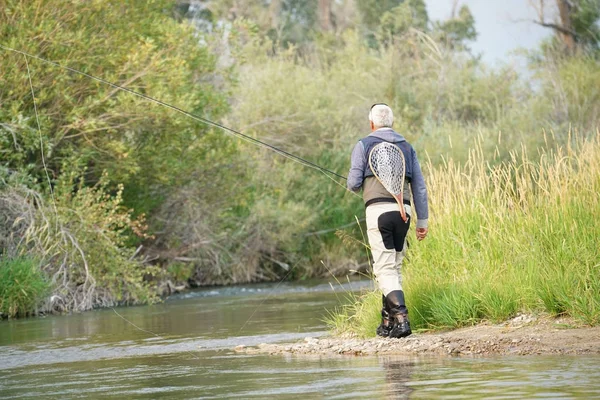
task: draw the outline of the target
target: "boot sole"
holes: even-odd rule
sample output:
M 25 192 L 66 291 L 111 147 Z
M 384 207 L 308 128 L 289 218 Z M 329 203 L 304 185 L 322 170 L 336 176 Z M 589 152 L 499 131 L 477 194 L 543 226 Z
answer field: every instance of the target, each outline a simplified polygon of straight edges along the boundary
M 390 330 L 389 337 L 392 338 L 401 338 L 406 337 L 412 334 L 412 331 L 410 330 L 403 332 L 395 332 L 393 329 L 391 332 Z

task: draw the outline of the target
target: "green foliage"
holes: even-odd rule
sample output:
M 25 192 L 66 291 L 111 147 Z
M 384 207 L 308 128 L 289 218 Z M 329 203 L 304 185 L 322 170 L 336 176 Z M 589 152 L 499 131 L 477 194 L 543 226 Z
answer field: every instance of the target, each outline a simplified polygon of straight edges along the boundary
M 77 172 L 78 164 L 72 164 L 58 180 L 52 194 L 47 203 L 40 193 L 18 184 L 9 184 L 0 188 L 0 219 L 2 226 L 0 233 L 0 243 L 5 256 L 13 258 L 25 257 L 39 260 L 52 291 L 52 300 L 46 303 L 42 311 L 86 310 L 94 307 L 119 304 L 130 304 L 152 301 L 157 294 L 146 278 L 156 275 L 156 268 L 143 265 L 132 258 L 133 251 L 124 245 L 130 234 L 144 235 L 145 228 L 143 219 L 133 220 L 130 210 L 123 208 L 120 186 L 115 194 L 109 194 L 109 182 L 106 173 L 95 186 L 87 187 Z
M 33 259 L 24 257 L 12 258 L 8 258 L 0 256 L 0 316 L 4 315 L 10 318 L 18 316 L 27 316 L 35 313 L 44 297 L 49 293 L 49 285 L 44 276 L 39 266 L 39 262 Z
M 133 219 L 131 211 L 123 207 L 122 193 L 124 188 L 119 185 L 115 194 L 109 194 L 110 180 L 105 172 L 97 184 L 92 187 L 83 186 L 83 180 L 74 170 L 63 173 L 57 183 L 54 194 L 57 211 L 56 217 L 61 226 L 58 232 L 48 232 L 52 241 L 68 236 L 71 243 L 64 246 L 62 250 L 69 254 L 69 261 L 77 265 L 78 269 L 71 270 L 68 274 L 72 282 L 90 282 L 90 286 L 95 286 L 104 293 L 98 300 L 105 304 L 132 303 L 148 302 L 155 294 L 144 279 L 144 275 L 152 276 L 155 272 L 152 267 L 145 267 L 130 259 L 131 251 L 125 247 L 128 234 L 144 236 L 146 227 L 143 219 Z M 65 273 L 59 268 L 52 270 L 55 275 Z
M 82 310 L 104 305 L 151 301 L 157 293 L 148 283 L 158 269 L 132 258 L 137 246 L 153 237 L 146 233 L 144 216 L 163 205 L 170 191 L 198 177 L 212 161 L 236 152 L 230 140 L 210 131 L 209 127 L 173 111 L 78 74 L 1 49 L 0 66 L 0 94 L 0 153 L 1 159 L 0 216 L 3 222 L 0 238 L 2 254 L 26 254 L 43 260 L 44 271 L 52 283 L 53 303 L 47 306 L 55 310 Z M 170 0 L 142 1 L 74 2 L 67 7 L 54 0 L 9 1 L 0 9 L 0 37 L 2 44 L 85 72 L 159 99 L 208 118 L 217 118 L 226 108 L 227 87 L 230 78 L 228 69 L 216 70 L 216 58 L 207 46 L 199 46 L 193 27 L 172 17 L 173 4 Z M 30 78 L 39 115 L 39 130 L 35 115 Z M 160 229 L 160 223 L 150 217 L 153 229 Z
M 0 115 L 0 154 L 7 154 L 2 163 L 9 168 L 26 170 L 45 181 L 40 147 L 43 143 L 47 166 L 57 177 L 61 172 L 62 160 L 74 155 L 89 167 L 86 180 L 92 184 L 98 180 L 103 171 L 108 171 L 113 181 L 127 184 L 134 181 L 137 185 L 164 187 L 182 182 L 190 167 L 203 153 L 202 139 L 208 129 L 191 119 L 112 87 L 33 59 L 29 60 L 32 82 L 40 117 L 41 133 L 37 128 L 25 59 L 20 55 L 2 50 L 0 85 L 11 90 L 0 90 L 0 101 L 3 105 Z M 30 2 L 9 0 L 0 12 L 0 38 L 5 38 L 2 44 L 81 70 L 208 117 L 218 116 L 225 108 L 225 98 L 214 90 L 215 75 L 215 58 L 206 47 L 198 47 L 192 28 L 171 18 L 168 11 L 173 4 L 166 0 L 148 2 L 144 1 L 75 2 L 69 7 L 58 6 L 54 0 L 37 0 Z
M 349 295 L 348 303 L 329 314 L 325 321 L 335 334 L 340 335 L 350 333 L 356 334 L 360 337 L 375 337 L 375 331 L 374 327 L 378 326 L 381 320 L 382 297 L 380 291 L 371 291 L 358 295 Z
M 280 30 L 281 32 L 280 37 L 274 37 L 280 40 L 283 45 L 303 43 L 310 39 L 311 34 L 314 30 L 317 18 L 317 0 L 281 0 Z
M 363 1 L 359 1 L 355 4 L 361 15 L 363 24 L 372 31 L 375 31 L 380 22 L 383 15 L 404 3 L 404 0 L 365 0 Z
M 424 1 L 420 0 L 407 0 L 390 10 L 382 14 L 378 26 L 378 30 L 383 41 L 386 42 L 386 38 L 392 37 L 406 33 L 411 28 L 415 28 L 425 32 L 428 27 L 428 17 Z
M 176 282 L 185 282 L 193 275 L 194 271 L 193 265 L 188 264 L 184 263 L 179 263 L 175 262 L 170 264 L 167 268 L 167 276 L 172 278 Z
M 551 118 L 563 127 L 575 127 L 580 130 L 593 132 L 598 123 L 598 115 L 600 115 L 600 60 L 591 56 L 583 56 L 579 57 L 557 58 L 545 62 L 551 62 L 550 66 L 536 65 L 535 71 L 542 84 L 542 98 L 538 98 L 541 107 L 546 107 L 550 114 L 547 118 Z M 543 98 L 549 98 L 553 99 L 550 103 Z
M 456 17 L 447 20 L 434 23 L 434 33 L 442 43 L 451 48 L 460 49 L 464 46 L 464 41 L 474 41 L 477 37 L 477 33 L 475 29 L 475 21 L 469 9 L 466 5 L 462 5 Z
M 597 0 L 577 0 L 572 2 L 573 6 L 573 9 L 571 13 L 571 21 L 572 27 L 576 35 L 576 40 L 581 47 L 588 51 L 598 51 L 600 47 L 600 4 Z
M 537 154 L 538 148 L 572 144 L 574 135 L 594 138 L 599 124 L 598 62 L 594 55 L 568 57 L 541 55 L 531 63 L 533 72 L 525 79 L 511 68 L 490 69 L 463 50 L 476 34 L 472 15 L 465 6 L 448 21 L 430 22 L 423 0 L 331 2 L 332 29 L 321 32 L 316 0 L 294 1 L 227 0 L 202 2 L 193 24 L 184 18 L 190 8 L 170 0 L 69 2 L 69 7 L 55 0 L 8 1 L 0 12 L 0 37 L 2 43 L 115 82 L 238 130 L 345 175 L 352 146 L 368 132 L 367 109 L 373 102 L 388 102 L 396 114 L 395 128 L 414 145 L 422 162 L 431 160 L 430 170 L 441 165 L 450 173 L 480 173 L 515 158 L 515 152 Z M 188 117 L 93 80 L 29 58 L 29 76 L 24 56 L 1 50 L 0 69 L 0 243 L 2 254 L 40 258 L 55 295 L 54 309 L 86 309 L 107 304 L 144 302 L 157 294 L 152 282 L 169 280 L 201 285 L 305 277 L 366 267 L 368 258 L 359 239 L 347 247 L 335 234 L 360 238 L 360 223 L 353 222 L 365 212 L 361 200 L 345 192 L 344 184 L 272 152 L 224 134 Z M 479 293 L 488 276 L 482 272 L 469 286 L 456 286 L 443 279 L 416 288 L 428 295 L 410 300 L 421 313 L 414 316 L 419 326 L 430 327 L 432 316 L 424 310 L 448 300 L 465 303 L 457 310 L 439 310 L 438 317 L 449 327 L 479 318 L 502 319 L 519 309 L 522 296 L 531 299 L 535 294 L 557 312 L 571 309 L 593 321 L 594 296 L 584 295 L 569 304 L 558 291 L 538 288 L 527 293 L 500 290 L 514 276 L 498 276 L 499 287 Z M 472 240 L 493 225 L 484 212 L 495 205 L 484 195 L 480 207 L 465 209 L 444 218 L 444 232 L 450 232 L 421 246 L 442 257 L 428 262 L 456 272 L 467 253 L 480 262 L 505 251 L 504 241 Z M 565 283 L 565 292 L 595 285 L 590 279 Z M 510 192 L 519 183 L 513 173 L 500 187 Z M 39 130 L 30 86 L 30 76 L 40 120 Z M 468 161 L 475 155 L 486 159 L 485 166 Z M 415 252 L 414 257 L 426 259 L 428 255 Z
M 346 172 L 350 150 L 357 140 L 368 133 L 366 117 L 370 103 L 383 100 L 391 105 L 396 115 L 395 128 L 412 142 L 423 162 L 429 156 L 435 166 L 450 158 L 459 164 L 468 160 L 474 142 L 492 166 L 510 158 L 513 151 L 520 152 L 523 144 L 534 155 L 539 147 L 567 143 L 569 132 L 555 114 L 563 106 L 584 111 L 581 120 L 568 119 L 572 127 L 583 136 L 593 134 L 598 118 L 592 115 L 596 102 L 583 101 L 581 94 L 587 91 L 586 98 L 593 98 L 595 73 L 592 60 L 572 59 L 578 70 L 567 74 L 567 63 L 557 68 L 540 69 L 538 77 L 548 95 L 540 96 L 510 68 L 491 70 L 461 53 L 447 53 L 430 37 L 413 32 L 397 36 L 393 44 L 375 51 L 355 32 L 346 32 L 335 47 L 298 52 L 293 48 L 271 55 L 272 44 L 259 41 L 245 41 L 239 58 L 244 61 L 234 93 L 236 105 L 227 116 L 228 123 L 242 131 L 342 174 Z M 361 245 L 345 246 L 333 235 L 335 227 L 344 226 L 346 232 L 358 235 L 357 227 L 345 225 L 364 212 L 360 200 L 346 193 L 336 184 L 308 168 L 302 168 L 267 150 L 257 150 L 246 144 L 239 146 L 240 154 L 236 162 L 243 162 L 248 174 L 237 173 L 237 187 L 242 196 L 226 197 L 221 220 L 216 219 L 210 224 L 236 241 L 219 241 L 228 251 L 222 252 L 235 267 L 215 269 L 229 281 L 281 276 L 286 272 L 272 260 L 298 266 L 293 270 L 297 277 L 324 273 L 321 260 L 329 266 L 345 265 L 351 268 L 367 264 Z M 591 84 L 565 87 L 558 98 L 557 74 L 563 74 Z M 503 314 L 509 314 L 514 307 L 509 299 Z M 205 276 L 210 276 L 216 270 L 202 267 Z M 497 301 L 493 295 L 481 307 Z M 557 103 L 556 98 L 569 99 L 564 103 Z

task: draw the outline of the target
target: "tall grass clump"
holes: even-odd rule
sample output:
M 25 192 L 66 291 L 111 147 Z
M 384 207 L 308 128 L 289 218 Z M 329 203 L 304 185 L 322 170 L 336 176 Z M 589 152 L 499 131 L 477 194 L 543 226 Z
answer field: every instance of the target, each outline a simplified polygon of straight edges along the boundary
M 545 313 L 572 317 L 587 325 L 600 324 L 600 225 L 596 219 L 600 212 L 600 131 L 593 139 L 571 138 L 570 145 L 552 150 L 541 150 L 538 159 L 532 160 L 524 148 L 521 153 L 512 152 L 510 160 L 492 166 L 492 160 L 486 158 L 480 146 L 471 151 L 468 161 L 461 165 L 450 160 L 438 167 L 429 166 L 428 181 L 431 210 L 430 235 L 426 240 L 412 246 L 403 273 L 411 322 L 416 329 L 453 328 L 477 323 L 484 320 L 499 321 L 506 320 L 521 311 Z M 374 335 L 375 325 L 371 316 L 377 314 L 381 305 L 373 302 L 371 311 L 361 313 L 370 317 L 360 318 L 349 308 L 334 320 L 337 331 L 349 330 L 365 336 Z
M 37 308 L 43 300 L 44 295 L 49 292 L 49 285 L 42 272 L 37 261 L 25 257 L 21 257 L 12 259 L 8 258 L 0 257 L 0 316 L 14 317 L 17 316 L 25 316 L 34 313 Z

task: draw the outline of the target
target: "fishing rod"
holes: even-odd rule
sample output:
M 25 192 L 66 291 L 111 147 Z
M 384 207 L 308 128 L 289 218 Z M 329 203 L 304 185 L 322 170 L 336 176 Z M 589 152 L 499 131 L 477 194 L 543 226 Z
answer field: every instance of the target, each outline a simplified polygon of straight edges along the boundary
M 52 65 L 89 78 L 110 86 L 116 89 L 121 90 L 148 101 L 161 105 L 205 124 L 219 129 L 258 146 L 267 148 L 285 157 L 308 167 L 318 170 L 331 178 L 334 176 L 346 180 L 347 177 L 330 170 L 319 165 L 275 146 L 238 131 L 234 129 L 200 116 L 171 104 L 142 93 L 138 92 L 102 78 L 96 76 L 56 62 L 19 50 L 0 44 L 0 48 L 12 52 Z

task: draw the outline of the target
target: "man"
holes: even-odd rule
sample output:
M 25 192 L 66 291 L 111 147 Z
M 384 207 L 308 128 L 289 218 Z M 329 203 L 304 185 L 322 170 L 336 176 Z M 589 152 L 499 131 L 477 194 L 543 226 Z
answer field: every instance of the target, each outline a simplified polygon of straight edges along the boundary
M 406 236 L 409 228 L 412 212 L 410 199 L 412 194 L 417 215 L 416 234 L 418 240 L 423 240 L 428 232 L 428 211 L 427 192 L 420 166 L 415 151 L 405 138 L 392 129 L 394 120 L 392 110 L 386 104 L 376 104 L 371 107 L 369 115 L 371 133 L 356 144 L 351 156 L 351 167 L 348 175 L 347 186 L 349 190 L 357 192 L 362 188 L 366 211 L 366 220 L 369 242 L 374 262 L 373 271 L 378 285 L 383 294 L 382 321 L 376 332 L 380 336 L 398 338 L 410 335 L 411 331 L 405 303 L 400 269 L 407 250 Z M 402 218 L 397 201 L 383 186 L 374 175 L 369 166 L 368 158 L 372 148 L 380 142 L 389 142 L 399 147 L 405 157 L 405 179 L 403 201 L 407 219 L 406 223 Z

